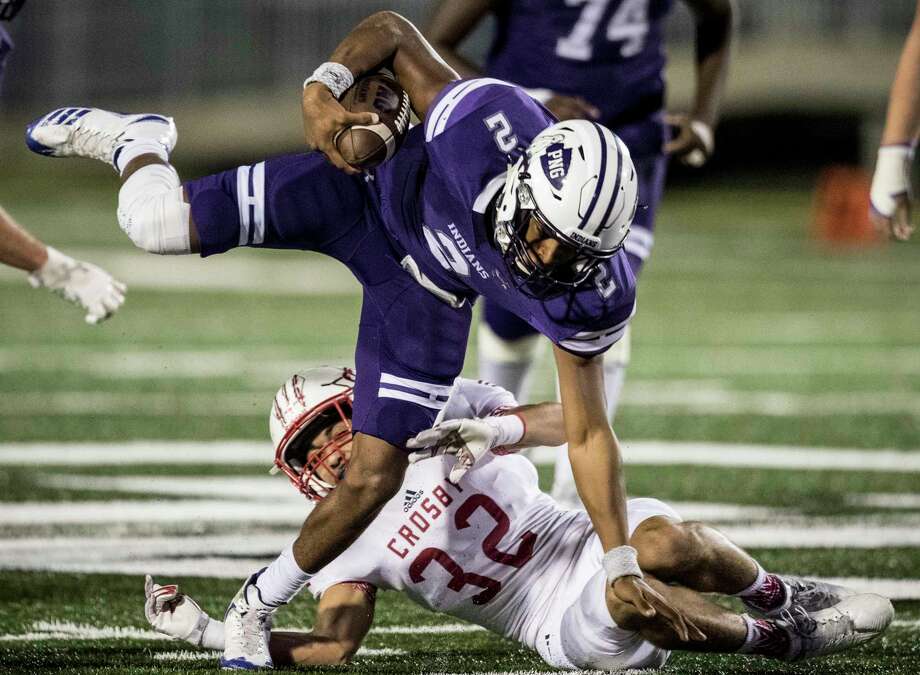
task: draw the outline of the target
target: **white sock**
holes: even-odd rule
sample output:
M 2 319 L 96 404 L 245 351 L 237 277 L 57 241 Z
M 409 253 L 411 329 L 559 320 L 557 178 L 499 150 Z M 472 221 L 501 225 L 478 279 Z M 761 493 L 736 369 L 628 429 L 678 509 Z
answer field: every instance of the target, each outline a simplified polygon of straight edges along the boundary
M 256 585 L 264 603 L 275 606 L 287 603 L 294 598 L 313 575 L 303 571 L 295 561 L 292 543 L 263 571 L 257 580 Z
M 114 152 L 112 161 L 115 168 L 119 174 L 123 173 L 125 167 L 132 161 L 138 157 L 147 154 L 151 154 L 155 155 L 165 162 L 168 162 L 169 158 L 166 148 L 160 143 L 156 141 L 147 139 L 140 139 L 142 140 L 129 141 L 117 147 Z
M 767 573 L 761 565 L 755 561 L 757 568 L 757 575 L 754 581 L 746 588 L 736 593 L 732 594 L 737 597 L 746 597 L 758 593 L 765 582 L 767 578 Z
M 541 352 L 545 340 L 539 335 L 528 336 L 515 340 L 505 340 L 497 336 L 484 321 L 480 321 L 478 336 L 478 375 L 480 379 L 502 387 L 511 392 L 520 403 L 527 402 L 532 376 L 532 365 Z
M 604 372 L 605 392 L 608 421 L 614 419 L 625 380 L 626 370 L 626 364 L 615 362 L 604 362 Z

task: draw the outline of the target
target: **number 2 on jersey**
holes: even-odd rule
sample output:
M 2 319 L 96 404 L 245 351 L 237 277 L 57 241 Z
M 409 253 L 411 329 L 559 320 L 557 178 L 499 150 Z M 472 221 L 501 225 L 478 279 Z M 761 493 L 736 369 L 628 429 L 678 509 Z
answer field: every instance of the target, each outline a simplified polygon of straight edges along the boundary
M 512 552 L 499 549 L 499 544 L 510 528 L 510 518 L 493 499 L 483 494 L 473 494 L 459 507 L 454 515 L 454 525 L 459 531 L 470 526 L 469 518 L 480 508 L 487 512 L 497 523 L 482 542 L 482 551 L 490 560 L 519 570 L 532 558 L 538 534 L 528 530 L 520 538 L 516 551 Z M 415 584 L 425 580 L 424 574 L 431 562 L 436 562 L 452 576 L 446 587 L 459 593 L 467 584 L 485 589 L 472 597 L 472 602 L 478 605 L 485 604 L 494 598 L 501 589 L 501 581 L 472 572 L 466 572 L 446 551 L 433 547 L 428 547 L 421 551 L 410 565 L 410 578 Z
M 589 61 L 593 55 L 592 42 L 611 0 L 566 0 L 566 4 L 571 6 L 584 5 L 569 35 L 559 38 L 556 45 L 556 55 L 564 58 L 583 61 Z M 620 55 L 625 58 L 635 56 L 642 51 L 649 28 L 648 19 L 648 0 L 622 0 L 608 23 L 605 38 L 613 42 L 623 42 L 620 48 Z

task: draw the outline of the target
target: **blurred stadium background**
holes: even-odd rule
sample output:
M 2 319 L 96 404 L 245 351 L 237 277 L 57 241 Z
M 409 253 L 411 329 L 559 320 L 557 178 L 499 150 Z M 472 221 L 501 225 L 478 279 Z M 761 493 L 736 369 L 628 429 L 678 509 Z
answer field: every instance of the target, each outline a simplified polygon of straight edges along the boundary
M 263 476 L 271 460 L 266 421 L 269 398 L 291 371 L 311 364 L 350 362 L 359 306 L 356 284 L 335 263 L 302 253 L 238 251 L 210 260 L 150 257 L 133 249 L 115 223 L 116 181 L 108 169 L 92 162 L 49 161 L 28 153 L 21 139 L 26 122 L 52 108 L 72 104 L 173 114 L 180 132 L 174 160 L 186 177 L 301 148 L 300 84 L 352 25 L 375 9 L 396 9 L 422 25 L 433 4 L 421 1 L 147 0 L 31 0 L 10 29 L 17 44 L 0 97 L 0 204 L 49 244 L 105 267 L 130 285 L 126 306 L 102 328 L 84 326 L 79 311 L 27 286 L 23 274 L 0 268 L 0 671 L 207 670 L 213 667 L 150 637 L 141 610 L 141 572 L 186 578 L 186 588 L 217 616 L 243 575 L 287 541 L 305 506 L 280 478 Z M 713 162 L 700 172 L 674 168 L 659 218 L 656 248 L 640 284 L 633 362 L 615 427 L 627 451 L 629 492 L 672 500 L 687 514 L 714 520 L 776 570 L 852 578 L 899 599 L 897 623 L 885 639 L 822 665 L 826 672 L 916 673 L 920 607 L 920 273 L 917 243 L 890 246 L 873 238 L 864 217 L 866 190 L 895 63 L 914 10 L 914 0 L 739 0 L 739 33 Z M 411 627 L 444 622 L 385 593 L 378 624 L 401 629 L 373 634 L 359 667 L 387 672 L 524 670 L 542 667 L 537 658 L 488 635 L 445 626 L 434 640 Z M 684 109 L 693 89 L 692 25 L 679 2 L 670 22 L 669 108 Z M 674 672 L 741 672 L 755 663 L 683 655 L 673 661 Z M 302 598 L 283 611 L 281 624 L 309 625 L 312 601 Z M 541 369 L 538 395 L 553 395 L 548 358 Z M 485 52 L 487 26 L 466 47 L 473 58 Z M 475 373 L 475 353 L 469 353 L 466 373 Z

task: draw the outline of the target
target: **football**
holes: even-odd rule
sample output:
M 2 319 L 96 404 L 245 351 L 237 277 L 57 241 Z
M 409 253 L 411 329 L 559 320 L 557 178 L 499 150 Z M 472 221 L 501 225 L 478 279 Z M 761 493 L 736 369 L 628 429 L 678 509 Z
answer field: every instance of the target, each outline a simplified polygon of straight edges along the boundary
M 410 114 L 409 96 L 387 72 L 381 71 L 360 77 L 342 96 L 341 105 L 351 112 L 373 112 L 379 115 L 379 123 L 371 125 L 354 125 L 342 130 L 335 138 L 336 146 L 346 162 L 357 168 L 366 169 L 374 168 L 392 157 L 400 147 L 407 132 Z

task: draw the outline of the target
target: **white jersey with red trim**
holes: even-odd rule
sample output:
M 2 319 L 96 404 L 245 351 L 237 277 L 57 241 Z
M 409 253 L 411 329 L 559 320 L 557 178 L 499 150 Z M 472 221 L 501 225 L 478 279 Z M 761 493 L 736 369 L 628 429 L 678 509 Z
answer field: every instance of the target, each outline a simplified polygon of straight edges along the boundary
M 400 490 L 353 545 L 313 577 L 308 587 L 317 598 L 328 588 L 342 582 L 365 582 L 381 589 L 403 591 L 422 606 L 469 621 L 535 648 L 544 624 L 573 601 L 566 588 L 577 591 L 600 566 L 600 552 L 589 518 L 583 511 L 565 511 L 539 489 L 536 469 L 526 458 L 516 455 L 499 456 L 488 454 L 455 485 L 446 479 L 455 457 L 438 456 L 410 465 Z M 499 387 L 457 378 L 444 419 L 484 416 L 496 409 L 517 405 L 512 396 Z

